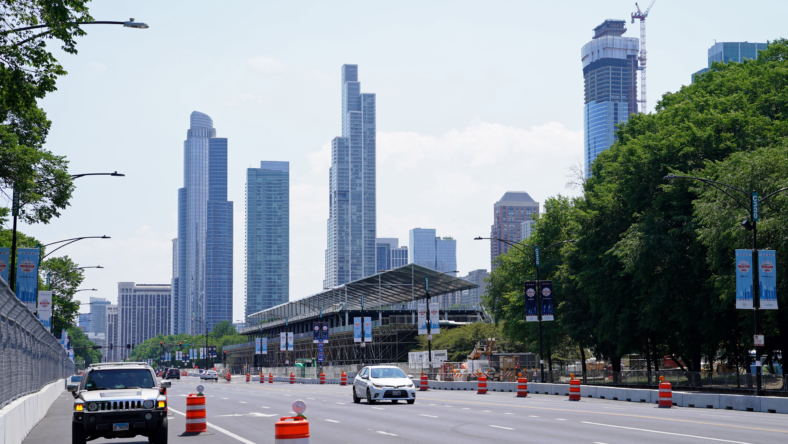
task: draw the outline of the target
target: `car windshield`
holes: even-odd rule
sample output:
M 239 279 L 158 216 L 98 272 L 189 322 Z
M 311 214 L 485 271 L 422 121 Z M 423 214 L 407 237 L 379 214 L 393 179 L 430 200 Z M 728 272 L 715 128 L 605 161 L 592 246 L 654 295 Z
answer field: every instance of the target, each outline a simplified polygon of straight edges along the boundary
M 143 369 L 113 369 L 109 370 L 96 370 L 89 373 L 84 387 L 88 390 L 122 389 L 127 388 L 155 388 L 155 383 L 149 370 Z
M 71 378 L 71 382 L 80 382 L 82 380 L 82 376 L 80 375 L 78 376 L 72 376 Z
M 407 377 L 401 369 L 397 368 L 372 368 L 371 371 L 371 378 L 405 378 Z

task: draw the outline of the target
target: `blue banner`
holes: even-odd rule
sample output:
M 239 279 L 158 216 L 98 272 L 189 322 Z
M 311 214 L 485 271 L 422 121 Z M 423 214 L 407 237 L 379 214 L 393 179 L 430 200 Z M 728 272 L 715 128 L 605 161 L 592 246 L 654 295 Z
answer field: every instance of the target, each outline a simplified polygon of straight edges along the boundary
M 16 295 L 28 308 L 31 312 L 35 312 L 37 303 L 36 299 L 37 293 L 37 287 L 39 252 L 39 248 L 19 248 L 17 254 Z
M 538 322 L 537 300 L 536 296 L 537 292 L 536 287 L 536 281 L 529 281 L 525 283 L 525 300 L 526 322 Z
M 362 342 L 362 332 L 361 334 L 362 321 L 360 317 L 354 317 L 354 343 L 357 343 Z
M 323 362 L 324 352 L 324 344 L 322 343 L 318 343 L 318 359 L 317 357 L 318 362 Z
M 554 308 L 552 290 L 552 281 L 540 281 L 541 292 L 542 298 L 542 321 L 554 321 L 554 314 L 553 310 Z
M 313 322 L 313 343 L 319 343 L 321 338 L 321 329 L 322 323 L 320 322 Z
M 770 309 L 774 310 L 778 309 L 776 279 L 776 254 L 774 250 L 762 250 L 758 252 L 759 254 L 759 283 L 760 309 Z
M 753 289 L 752 260 L 752 250 L 742 250 L 735 250 L 736 296 L 736 309 L 753 309 Z
M 429 306 L 430 324 L 430 334 L 439 334 L 440 332 L 439 319 L 440 321 L 439 304 L 436 302 L 430 302 Z
M 262 354 L 267 354 L 267 338 L 262 338 Z
M 364 317 L 364 342 L 372 342 L 372 324 L 371 317 Z
M 255 355 L 263 354 L 262 353 L 262 338 L 255 338 Z
M 328 322 L 324 322 L 322 323 L 321 332 L 321 336 L 320 338 L 323 343 L 328 343 L 329 341 L 329 324 Z
M 0 276 L 7 284 L 9 279 L 10 255 L 10 248 L 0 248 Z

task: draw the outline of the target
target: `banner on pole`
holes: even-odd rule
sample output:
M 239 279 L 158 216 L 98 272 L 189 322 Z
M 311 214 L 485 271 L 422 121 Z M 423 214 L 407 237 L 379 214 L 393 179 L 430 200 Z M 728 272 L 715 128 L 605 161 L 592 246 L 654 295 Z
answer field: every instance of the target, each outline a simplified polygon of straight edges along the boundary
M 773 250 L 759 250 L 759 281 L 760 309 L 778 310 L 776 279 L 777 272 L 776 267 L 776 252 Z
M 426 313 L 427 311 L 427 307 L 426 303 L 418 303 L 417 310 L 418 308 L 418 334 L 420 335 L 424 334 L 424 335 L 428 334 L 427 321 Z
M 318 343 L 318 352 L 317 361 L 319 362 L 323 362 L 324 360 L 324 344 L 322 343 Z
M 10 249 L 8 248 L 0 248 L 0 276 L 7 284 L 9 279 Z
M 321 328 L 321 334 L 320 338 L 321 340 L 324 344 L 329 342 L 329 323 L 327 322 L 323 322 Z
M 435 302 L 430 302 L 429 306 L 430 314 L 430 334 L 440 334 L 439 319 L 440 315 L 439 308 L 439 303 Z
M 267 338 L 262 338 L 261 340 L 262 354 L 267 354 Z
M 16 296 L 24 303 L 31 312 L 35 312 L 36 306 L 37 286 L 38 276 L 39 248 L 19 248 L 17 255 Z
M 217 347 L 215 346 L 208 346 L 208 357 L 215 358 L 217 357 Z
M 38 318 L 42 323 L 45 328 L 51 332 L 52 299 L 52 291 L 38 291 L 38 305 L 37 314 Z
M 313 343 L 319 343 L 320 341 L 321 335 L 321 331 L 322 323 L 320 322 L 313 322 Z
M 361 331 L 362 321 L 360 317 L 354 317 L 354 343 L 358 343 L 362 342 L 362 335 Z
M 283 332 L 281 333 L 280 334 L 280 351 L 287 351 L 287 334 Z
M 536 294 L 537 296 L 536 281 L 529 281 L 525 283 L 525 302 L 526 318 L 526 322 L 537 322 L 538 320 L 537 301 Z
M 262 338 L 255 338 L 255 355 L 263 354 L 262 353 Z
M 554 307 L 552 293 L 552 281 L 540 281 L 541 292 L 542 298 L 542 321 L 554 321 L 554 314 L 553 309 Z
M 735 249 L 736 297 L 736 309 L 753 309 L 753 288 L 752 259 L 752 251 L 750 250 Z
M 372 322 L 371 317 L 364 317 L 364 342 L 372 342 Z
M 293 351 L 294 349 L 294 333 L 292 332 L 288 332 L 287 335 L 287 350 L 289 351 Z
M 205 359 L 206 355 L 206 349 L 203 347 L 201 347 L 200 350 L 200 359 Z

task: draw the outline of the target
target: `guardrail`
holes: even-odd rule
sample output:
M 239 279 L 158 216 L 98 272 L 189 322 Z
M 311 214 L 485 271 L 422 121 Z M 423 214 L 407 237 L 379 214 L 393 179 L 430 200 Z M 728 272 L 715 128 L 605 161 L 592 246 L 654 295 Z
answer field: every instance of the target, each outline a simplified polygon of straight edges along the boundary
M 0 376 L 0 409 L 21 396 L 36 392 L 51 382 L 65 378 L 76 373 L 74 364 L 68 357 L 66 352 L 57 340 L 26 307 L 15 295 L 4 280 L 0 279 Z

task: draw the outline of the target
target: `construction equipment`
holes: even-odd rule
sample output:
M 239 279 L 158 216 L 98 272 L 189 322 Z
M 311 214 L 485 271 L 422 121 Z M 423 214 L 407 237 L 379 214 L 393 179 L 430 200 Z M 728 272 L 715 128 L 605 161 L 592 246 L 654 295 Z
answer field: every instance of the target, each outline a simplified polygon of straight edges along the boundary
M 631 14 L 631 23 L 633 23 L 635 19 L 640 19 L 640 53 L 638 58 L 639 62 L 638 70 L 641 70 L 641 101 L 640 99 L 641 112 L 645 112 L 647 108 L 647 89 L 646 82 L 647 78 L 646 74 L 647 58 L 645 22 L 650 10 L 655 2 L 655 0 L 651 0 L 653 1 L 643 13 L 636 1 L 636 7 L 637 11 Z

